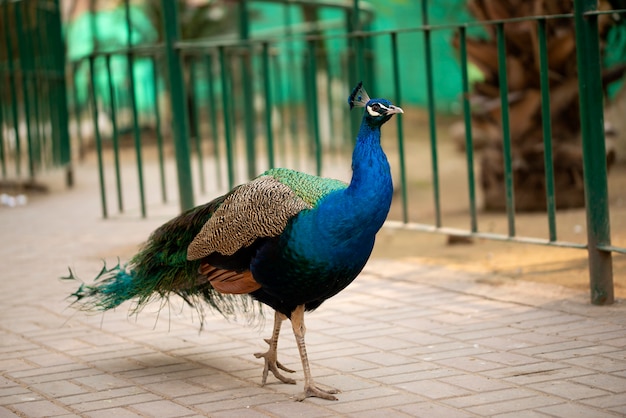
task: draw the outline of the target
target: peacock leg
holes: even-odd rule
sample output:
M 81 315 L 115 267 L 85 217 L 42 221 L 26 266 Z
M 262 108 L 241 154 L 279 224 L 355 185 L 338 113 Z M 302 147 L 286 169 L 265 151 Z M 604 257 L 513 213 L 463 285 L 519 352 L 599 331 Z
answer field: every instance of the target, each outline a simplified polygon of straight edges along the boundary
M 306 350 L 304 337 L 306 332 L 306 328 L 304 322 L 304 305 L 300 305 L 291 313 L 291 321 L 293 330 L 298 347 L 303 367 L 305 377 L 304 392 L 297 399 L 301 401 L 308 397 L 317 397 L 330 400 L 337 400 L 337 398 L 331 394 L 339 393 L 338 389 L 333 389 L 325 390 L 318 387 L 314 384 L 311 374 Z
M 278 369 L 280 369 L 289 373 L 294 373 L 294 370 L 287 368 L 277 361 L 277 347 L 278 339 L 282 323 L 286 318 L 286 316 L 276 311 L 275 312 L 274 326 L 272 336 L 270 339 L 265 339 L 264 341 L 269 344 L 269 348 L 267 352 L 263 353 L 254 353 L 255 357 L 259 358 L 264 357 L 265 362 L 262 379 L 262 385 L 265 385 L 269 371 L 271 371 L 275 377 L 284 383 L 295 384 L 296 380 L 283 376 Z

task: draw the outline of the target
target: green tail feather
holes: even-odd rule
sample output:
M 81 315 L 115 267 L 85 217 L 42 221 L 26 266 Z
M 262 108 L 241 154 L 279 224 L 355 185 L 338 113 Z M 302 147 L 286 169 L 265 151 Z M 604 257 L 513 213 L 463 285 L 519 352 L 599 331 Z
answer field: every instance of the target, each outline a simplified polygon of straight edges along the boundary
M 249 321 L 262 315 L 262 306 L 246 295 L 226 295 L 215 291 L 209 283 L 197 283 L 199 261 L 190 262 L 186 258 L 187 247 L 204 224 L 223 201 L 224 196 L 206 204 L 190 210 L 160 227 L 152 234 L 144 247 L 125 265 L 118 264 L 109 269 L 104 265 L 92 284 L 82 283 L 71 296 L 75 298 L 74 304 L 81 309 L 103 311 L 115 308 L 127 300 L 134 300 L 136 303 L 132 309 L 133 314 L 139 311 L 147 304 L 158 299 L 167 299 L 173 294 L 181 296 L 188 304 L 196 309 L 202 319 L 204 315 L 203 304 L 229 318 L 236 317 L 239 312 L 245 315 Z M 69 276 L 61 278 L 67 280 L 80 280 L 70 268 Z
M 133 298 L 139 294 L 138 290 L 133 281 L 133 272 L 126 269 L 126 265 L 122 266 L 119 264 L 108 270 L 105 263 L 102 269 L 95 279 L 93 285 L 89 285 L 82 283 L 76 291 L 69 296 L 76 298 L 74 303 L 79 305 L 81 309 L 88 310 L 106 310 L 115 308 L 125 301 Z M 61 278 L 64 280 L 79 280 L 72 270 L 69 268 L 69 276 Z

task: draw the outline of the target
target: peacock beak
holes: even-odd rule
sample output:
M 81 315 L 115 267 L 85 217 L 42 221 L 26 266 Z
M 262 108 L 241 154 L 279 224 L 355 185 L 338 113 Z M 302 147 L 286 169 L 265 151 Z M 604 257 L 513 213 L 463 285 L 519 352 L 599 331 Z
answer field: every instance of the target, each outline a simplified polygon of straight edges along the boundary
M 390 114 L 395 114 L 404 113 L 402 108 L 392 105 L 388 108 L 390 109 L 387 111 L 388 116 Z

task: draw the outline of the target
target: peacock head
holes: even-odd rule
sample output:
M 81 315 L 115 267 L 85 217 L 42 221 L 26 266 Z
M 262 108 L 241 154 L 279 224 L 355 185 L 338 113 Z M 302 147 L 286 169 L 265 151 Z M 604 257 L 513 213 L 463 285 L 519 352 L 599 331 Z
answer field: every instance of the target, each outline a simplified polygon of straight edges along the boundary
M 364 118 L 365 122 L 374 127 L 379 127 L 389 120 L 394 114 L 403 113 L 403 111 L 400 107 L 393 105 L 388 99 L 370 99 L 361 82 L 356 86 L 353 90 L 348 99 L 349 104 L 351 109 L 355 107 L 365 107 Z

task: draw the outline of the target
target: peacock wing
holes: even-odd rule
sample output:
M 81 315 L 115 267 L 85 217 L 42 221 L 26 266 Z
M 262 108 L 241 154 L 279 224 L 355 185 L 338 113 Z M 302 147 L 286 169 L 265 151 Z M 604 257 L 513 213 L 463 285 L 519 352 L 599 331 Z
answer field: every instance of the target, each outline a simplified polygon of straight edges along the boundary
M 187 248 L 187 259 L 191 261 L 204 258 L 216 252 L 222 255 L 232 255 L 240 249 L 252 245 L 258 238 L 278 236 L 282 233 L 290 219 L 301 211 L 310 207 L 289 187 L 271 176 L 260 176 L 252 181 L 240 186 L 227 196 L 223 202 L 201 229 Z
M 226 196 L 220 205 L 206 222 L 187 248 L 187 260 L 202 260 L 198 279 L 203 282 L 209 281 L 213 288 L 223 293 L 248 293 L 260 287 L 249 272 L 249 263 L 255 250 L 255 246 L 265 239 L 279 236 L 285 229 L 290 219 L 303 210 L 312 208 L 326 195 L 335 190 L 346 187 L 345 183 L 285 169 L 272 169 L 250 182 L 239 186 Z

